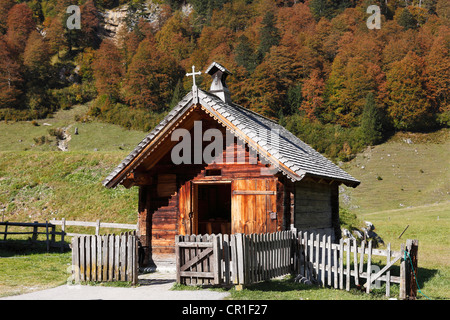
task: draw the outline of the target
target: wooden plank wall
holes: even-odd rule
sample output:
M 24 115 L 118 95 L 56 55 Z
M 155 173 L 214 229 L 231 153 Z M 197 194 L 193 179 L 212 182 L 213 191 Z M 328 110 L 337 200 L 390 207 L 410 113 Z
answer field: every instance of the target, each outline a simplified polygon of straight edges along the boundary
M 303 181 L 295 183 L 295 193 L 294 226 L 299 230 L 314 232 L 319 233 L 324 233 L 332 236 L 332 241 L 335 241 L 335 232 L 333 222 L 333 204 L 332 199 L 334 199 L 332 191 L 336 186 L 329 185 L 325 183 L 321 184 L 313 182 L 301 182 Z

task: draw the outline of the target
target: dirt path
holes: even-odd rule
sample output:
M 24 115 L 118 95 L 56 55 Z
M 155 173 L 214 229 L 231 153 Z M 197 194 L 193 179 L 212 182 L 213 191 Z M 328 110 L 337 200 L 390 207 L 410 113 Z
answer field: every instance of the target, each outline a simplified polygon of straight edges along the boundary
M 62 151 L 68 151 L 68 144 L 71 139 L 71 134 L 69 133 L 69 129 L 73 126 L 72 124 L 68 126 L 63 128 L 62 127 L 63 133 L 63 139 L 58 139 L 57 142 L 57 147 Z
M 217 292 L 205 289 L 192 291 L 177 291 L 171 290 L 175 281 L 175 274 L 164 272 L 156 272 L 148 274 L 139 275 L 139 286 L 130 288 L 81 285 L 63 285 L 55 288 L 19 295 L 2 298 L 0 300 L 223 300 L 230 294 L 226 292 Z

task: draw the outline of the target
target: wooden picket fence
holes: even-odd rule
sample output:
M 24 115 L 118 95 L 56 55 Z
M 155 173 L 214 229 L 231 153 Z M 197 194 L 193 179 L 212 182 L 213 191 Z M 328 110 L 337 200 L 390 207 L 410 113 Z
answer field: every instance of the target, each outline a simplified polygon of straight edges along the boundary
M 73 236 L 72 241 L 72 269 L 73 281 L 77 283 L 89 281 L 99 282 L 108 281 L 128 281 L 133 284 L 137 284 L 138 276 L 138 253 L 137 238 L 135 232 L 126 232 L 119 235 L 109 234 L 110 235 Z
M 405 272 L 401 270 L 406 266 L 403 260 L 404 254 L 404 248 L 400 251 L 392 251 L 389 243 L 386 250 L 377 249 L 372 247 L 372 241 L 364 241 L 358 246 L 355 239 L 340 239 L 339 243 L 332 243 L 331 236 L 322 235 L 305 232 L 299 232 L 296 238 L 296 256 L 294 268 L 298 274 L 302 275 L 309 280 L 321 286 L 326 286 L 349 291 L 352 285 L 363 289 L 368 293 L 374 288 L 376 280 L 378 287 L 380 281 L 386 282 L 386 296 L 390 296 L 390 283 L 399 283 L 401 286 L 401 299 L 402 297 L 402 290 L 405 285 Z M 386 259 L 386 264 L 382 269 L 378 266 L 372 265 L 372 259 L 376 256 L 380 256 Z M 390 270 L 394 263 L 402 259 L 399 276 L 392 275 Z
M 304 232 L 283 231 L 269 234 L 196 235 L 176 236 L 177 282 L 190 285 L 246 285 L 288 274 L 301 275 L 308 280 L 321 286 L 325 286 L 348 290 L 353 286 L 369 292 L 381 282 L 386 282 L 386 296 L 390 296 L 390 283 L 400 283 L 400 299 L 415 298 L 417 291 L 415 277 L 417 273 L 417 252 L 418 244 L 417 240 L 408 240 L 406 246 L 402 245 L 400 252 L 391 250 L 391 246 L 387 243 L 387 249 L 381 250 L 373 247 L 372 241 L 364 241 L 358 246 L 356 240 L 342 239 L 337 243 L 333 243 L 330 236 Z M 387 261 L 383 268 L 373 265 L 372 261 L 375 256 L 380 256 Z M 392 275 L 392 266 L 400 261 L 400 275 Z M 406 259 L 407 254 L 413 262 L 414 270 Z

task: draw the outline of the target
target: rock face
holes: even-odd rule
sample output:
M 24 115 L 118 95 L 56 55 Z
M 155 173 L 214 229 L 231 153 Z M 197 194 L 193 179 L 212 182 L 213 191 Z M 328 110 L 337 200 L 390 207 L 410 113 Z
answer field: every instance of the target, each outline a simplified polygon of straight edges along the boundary
M 101 32 L 100 36 L 106 38 L 114 38 L 119 30 L 125 23 L 125 19 L 127 15 L 128 11 L 128 7 L 129 6 L 125 5 L 118 8 L 113 9 L 109 10 L 104 10 L 106 11 L 100 13 L 102 17 L 101 26 Z
M 157 23 L 160 18 L 160 14 L 162 10 L 161 5 L 150 0 L 148 0 L 140 10 L 133 12 L 134 10 L 129 9 L 129 6 L 126 4 L 113 9 L 107 10 L 100 12 L 101 19 L 100 24 L 100 38 L 111 38 L 115 40 L 117 33 L 121 27 L 126 27 L 126 23 L 127 17 L 132 20 L 137 20 L 141 17 L 150 23 Z M 181 9 L 184 15 L 189 15 L 192 11 L 192 6 L 189 4 L 184 4 Z

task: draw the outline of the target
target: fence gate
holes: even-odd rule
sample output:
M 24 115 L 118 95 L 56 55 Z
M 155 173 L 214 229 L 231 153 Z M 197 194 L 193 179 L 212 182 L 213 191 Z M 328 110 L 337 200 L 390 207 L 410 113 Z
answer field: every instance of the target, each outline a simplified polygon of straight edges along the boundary
M 87 281 L 128 281 L 137 284 L 138 276 L 138 260 L 137 237 L 134 232 L 130 233 L 126 232 L 119 235 L 109 234 L 110 235 L 76 236 L 72 237 L 72 270 L 73 280 L 77 283 Z
M 179 283 L 191 285 L 205 285 L 207 284 L 216 285 L 221 283 L 220 271 L 221 263 L 219 251 L 219 238 L 213 235 L 195 236 L 197 235 L 176 236 L 176 250 L 177 282 Z

